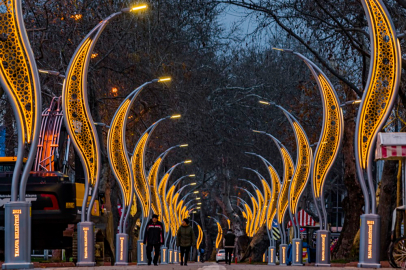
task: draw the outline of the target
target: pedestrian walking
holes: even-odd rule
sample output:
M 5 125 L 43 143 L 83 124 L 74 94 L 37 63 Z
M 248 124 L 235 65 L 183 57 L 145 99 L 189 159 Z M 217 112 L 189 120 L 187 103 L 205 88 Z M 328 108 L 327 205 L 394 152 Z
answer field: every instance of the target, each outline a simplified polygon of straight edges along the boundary
M 163 225 L 162 223 L 158 221 L 158 215 L 154 214 L 151 219 L 148 223 L 145 230 L 144 237 L 144 246 L 146 243 L 146 251 L 147 255 L 148 265 L 151 265 L 152 259 L 152 250 L 154 249 L 155 252 L 153 261 L 154 265 L 158 265 L 158 259 L 160 255 L 160 248 L 161 246 L 164 242 Z
M 232 255 L 233 251 L 235 247 L 235 241 L 236 237 L 232 230 L 228 229 L 226 234 L 224 236 L 223 243 L 225 250 L 225 263 L 231 265 Z
M 182 266 L 183 265 L 187 266 L 187 262 L 189 254 L 190 249 L 192 245 L 195 245 L 196 239 L 195 235 L 192 228 L 189 224 L 190 223 L 188 219 L 183 219 L 182 223 L 177 233 L 177 244 L 180 248 L 181 254 L 181 260 L 180 265 Z

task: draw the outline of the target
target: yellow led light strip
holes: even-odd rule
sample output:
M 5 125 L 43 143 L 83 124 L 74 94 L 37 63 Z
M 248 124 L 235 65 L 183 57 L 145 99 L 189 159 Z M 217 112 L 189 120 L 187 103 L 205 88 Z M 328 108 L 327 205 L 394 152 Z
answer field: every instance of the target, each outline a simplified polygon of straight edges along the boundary
M 249 204 L 244 204 L 245 210 L 246 208 L 247 217 L 246 232 L 249 237 L 251 237 L 252 236 L 251 231 L 251 227 L 253 214 L 251 208 L 247 205 Z
M 297 210 L 297 205 L 301 195 L 306 185 L 309 178 L 311 166 L 312 158 L 312 151 L 309 143 L 305 133 L 301 126 L 297 122 L 292 119 L 292 123 L 295 133 L 297 140 L 297 147 L 298 151 L 297 156 L 297 161 L 295 171 L 292 180 L 289 195 L 289 208 L 292 214 L 295 214 Z
M 257 218 L 259 208 L 258 207 L 258 203 L 254 197 L 252 196 L 250 196 L 251 200 L 253 204 L 252 211 L 252 220 L 250 226 L 250 234 L 252 235 L 256 232 L 255 230 L 256 220 L 256 216 Z
M 260 226 L 264 225 L 266 222 L 267 211 L 270 199 L 271 199 L 271 189 L 268 183 L 265 179 L 262 178 L 261 180 L 263 188 L 264 188 L 264 205 L 262 211 L 261 219 L 260 222 Z
M 203 231 L 200 225 L 198 224 L 197 223 L 198 231 L 198 236 L 197 240 L 196 245 L 197 250 L 199 250 L 201 244 L 203 239 Z
M 314 157 L 314 165 L 312 171 L 313 178 L 312 184 L 315 197 L 319 198 L 321 195 L 327 173 L 328 173 L 337 155 L 341 141 L 343 131 L 342 112 L 335 94 L 334 91 L 329 82 L 322 74 L 319 74 L 318 78 L 321 91 L 323 92 L 322 97 L 323 103 L 324 119 L 321 138 Z
M 180 221 L 178 216 L 177 213 L 176 208 L 177 200 L 179 196 L 179 193 L 177 192 L 171 197 L 173 197 L 172 200 L 172 204 L 173 214 L 172 214 L 175 224 L 175 229 L 181 221 Z
M 172 201 L 173 196 L 175 188 L 175 186 L 172 186 L 167 193 L 166 202 L 168 206 L 169 212 L 170 227 L 171 227 L 172 236 L 174 236 L 176 235 L 177 227 L 176 229 L 177 224 L 175 219 L 174 217 Z
M 147 217 L 149 213 L 150 201 L 150 192 L 148 188 L 148 184 L 145 176 L 143 156 L 145 147 L 148 140 L 149 133 L 145 132 L 143 136 L 139 140 L 135 148 L 133 156 L 131 157 L 131 161 L 134 178 L 134 184 L 135 190 L 140 201 L 143 212 L 144 217 Z
M 165 191 L 166 183 L 168 180 L 171 173 L 171 171 L 168 171 L 162 178 L 158 188 L 158 192 L 161 199 L 163 200 L 167 199 L 165 197 Z M 165 231 L 168 232 L 170 227 L 169 212 L 168 206 L 166 202 L 167 201 L 162 201 L 163 214 L 161 220 L 163 220 L 165 225 Z
M 278 199 L 277 206 L 278 204 L 277 210 L 277 214 L 278 224 L 282 224 L 284 216 L 288 207 L 289 193 L 290 182 L 293 176 L 294 170 L 294 166 L 293 161 L 289 153 L 283 145 L 279 145 L 284 166 L 284 177 L 281 190 Z
M 63 89 L 64 116 L 67 130 L 78 153 L 84 164 L 85 173 L 90 184 L 93 185 L 98 177 L 98 173 L 99 169 L 97 168 L 98 160 L 98 143 L 96 135 L 97 133 L 87 105 L 87 95 L 85 87 L 86 83 L 83 79 L 87 76 L 84 74 L 88 59 L 88 55 L 92 46 L 92 40 L 89 38 L 84 41 L 72 60 L 69 67 L 69 71 L 65 79 Z
M 279 176 L 273 166 L 269 165 L 268 168 L 269 171 L 271 176 L 272 185 L 273 189 L 272 188 L 272 193 L 268 208 L 268 218 L 267 216 L 268 221 L 267 222 L 268 226 L 268 230 L 272 230 L 272 223 L 274 218 L 276 214 L 277 208 L 278 197 L 281 187 L 280 180 Z
M 220 245 L 221 241 L 223 237 L 223 231 L 219 222 L 216 221 L 218 229 L 218 232 L 216 240 L 216 249 L 218 249 Z
M 157 185 L 158 171 L 163 158 L 159 157 L 155 161 L 150 170 L 147 178 L 150 186 L 151 196 L 151 210 L 160 217 L 162 216 L 162 207 L 159 196 L 156 186 Z
M 121 188 L 124 195 L 124 202 L 127 207 L 130 202 L 130 198 L 132 178 L 132 174 L 130 165 L 126 156 L 127 151 L 126 146 L 122 143 L 125 141 L 122 134 L 125 134 L 124 126 L 126 114 L 127 109 L 130 103 L 130 99 L 127 99 L 120 108 L 117 112 L 113 120 L 109 130 L 107 141 L 107 148 L 112 171 L 114 175 L 119 182 Z
M 362 169 L 367 168 L 368 157 L 374 149 L 374 139 L 389 115 L 398 90 L 399 81 L 401 73 L 401 52 L 399 42 L 396 36 L 396 31 L 389 17 L 388 19 L 386 8 L 381 5 L 380 1 L 374 0 L 363 0 L 362 3 L 367 13 L 368 22 L 371 29 L 371 42 L 373 43 L 371 55 L 371 65 L 369 71 L 369 78 L 366 89 L 363 95 L 361 106 L 359 110 L 356 134 L 357 145 L 356 158 Z
M 21 2 L 18 0 L 2 1 L 2 19 L 0 22 L 0 33 L 4 39 L 0 43 L 0 77 L 3 88 L 9 96 L 9 100 L 13 105 L 15 114 L 15 119 L 21 123 L 21 134 L 23 142 L 30 144 L 33 138 L 36 127 L 36 119 L 42 115 L 36 113 L 36 106 L 41 106 L 41 102 L 40 89 L 40 84 L 34 73 L 37 69 L 33 54 L 27 36 L 23 19 L 21 15 Z
M 265 203 L 264 198 L 260 190 L 256 189 L 255 191 L 257 195 L 258 207 L 257 215 L 255 219 L 254 229 L 255 233 L 258 232 L 259 229 L 261 225 L 261 220 L 263 211 L 265 207 Z

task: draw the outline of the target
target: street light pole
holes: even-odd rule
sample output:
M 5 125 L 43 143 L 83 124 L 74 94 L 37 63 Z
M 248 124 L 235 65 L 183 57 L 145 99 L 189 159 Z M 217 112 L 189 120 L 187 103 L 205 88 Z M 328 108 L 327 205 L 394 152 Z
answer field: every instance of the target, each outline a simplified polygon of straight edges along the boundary
M 317 83 L 321 95 L 323 108 L 323 121 L 321 135 L 314 154 L 314 158 L 312 170 L 312 181 L 313 195 L 317 212 L 320 219 L 320 229 L 317 233 L 316 266 L 330 266 L 330 235 L 327 226 L 327 214 L 325 206 L 323 187 L 328 174 L 337 157 L 342 141 L 344 129 L 344 123 L 343 114 L 338 96 L 332 84 L 324 73 L 311 61 L 299 53 L 294 52 L 290 50 L 280 49 L 280 50 L 294 54 L 303 60 L 309 68 Z
M 123 226 L 124 217 L 127 217 L 132 205 L 134 190 L 134 182 L 133 171 L 131 170 L 130 161 L 127 150 L 125 137 L 126 133 L 126 128 L 129 116 L 130 110 L 137 97 L 140 93 L 147 85 L 161 81 L 159 78 L 145 83 L 129 94 L 120 105 L 113 116 L 109 129 L 107 140 L 107 151 L 110 167 L 119 185 L 123 199 L 122 204 L 122 213 L 119 224 L 119 232 L 116 236 L 116 252 L 117 256 L 115 265 L 128 265 L 128 235 L 125 230 L 125 221 Z
M 109 16 L 102 21 L 88 33 L 79 45 L 69 63 L 64 81 L 62 95 L 62 106 L 64 117 L 65 126 L 85 171 L 85 189 L 81 215 L 81 221 L 78 225 L 78 266 L 94 266 L 94 225 L 90 220 L 90 216 L 92 207 L 97 194 L 101 161 L 99 140 L 94 123 L 91 115 L 87 97 L 87 77 L 89 64 L 94 47 L 98 39 L 110 20 L 121 14 L 137 10 L 146 9 L 145 5 L 137 7 L 124 9 Z M 91 199 L 87 208 L 88 197 L 91 187 L 93 187 Z M 86 214 L 86 206 L 88 214 Z
M 178 119 L 181 115 L 175 115 L 162 118 L 149 127 L 140 138 L 137 143 L 134 149 L 131 159 L 131 168 L 133 173 L 134 179 L 134 187 L 139 201 L 141 205 L 142 214 L 141 215 L 141 223 L 137 245 L 137 264 L 142 265 L 147 264 L 146 253 L 146 248 L 143 243 L 143 233 L 145 229 L 147 222 L 150 216 L 151 204 L 151 196 L 149 184 L 146 177 L 145 164 L 145 158 L 146 146 L 149 140 L 150 136 L 159 123 L 164 120 L 169 119 Z M 130 212 L 130 207 L 127 211 L 127 214 L 124 221 L 124 227 Z
M 402 62 L 400 45 L 393 22 L 382 0 L 361 0 L 362 4 L 366 14 L 369 27 L 371 50 L 369 74 L 367 84 L 363 93 L 362 101 L 359 109 L 356 123 L 355 140 L 355 158 L 358 177 L 364 197 L 365 202 L 364 215 L 361 215 L 360 244 L 359 262 L 358 267 L 366 267 L 377 268 L 381 267 L 380 260 L 380 217 L 376 212 L 376 197 L 372 171 L 372 165 L 376 141 L 378 132 L 382 129 L 391 112 L 397 96 L 401 74 L 401 62 Z M 365 181 L 365 171 L 367 176 L 367 181 Z
M 266 214 L 266 223 L 268 235 L 270 242 L 270 246 L 268 249 L 268 265 L 276 265 L 276 242 L 273 235 L 272 230 L 272 225 L 274 218 L 276 214 L 278 197 L 281 189 L 280 179 L 278 174 L 275 169 L 270 162 L 260 155 L 254 153 L 246 152 L 246 154 L 253 155 L 259 157 L 263 162 L 267 168 L 271 179 L 272 192 L 267 209 Z
M 7 95 L 15 116 L 18 143 L 17 158 L 11 184 L 11 201 L 5 204 L 5 261 L 2 266 L 3 269 L 28 268 L 33 268 L 31 261 L 31 203 L 26 200 L 26 185 L 35 157 L 40 134 L 42 109 L 41 91 L 38 72 L 33 51 L 30 45 L 24 23 L 21 0 L 3 1 L 1 32 L 4 38 L 0 51 L 0 83 Z M 25 147 L 29 145 L 28 158 L 22 171 Z
M 293 223 L 293 227 L 295 232 L 295 237 L 292 244 L 293 257 L 293 261 L 292 265 L 299 266 L 303 266 L 302 249 L 302 241 L 300 238 L 300 227 L 297 215 L 298 203 L 305 187 L 306 186 L 310 175 L 312 164 L 312 150 L 310 147 L 310 143 L 304 130 L 298 121 L 286 110 L 281 106 L 267 102 L 261 101 L 261 104 L 274 105 L 282 110 L 291 125 L 295 135 L 297 146 L 297 160 L 295 169 L 289 191 L 289 211 L 292 221 L 294 215 L 296 224 Z

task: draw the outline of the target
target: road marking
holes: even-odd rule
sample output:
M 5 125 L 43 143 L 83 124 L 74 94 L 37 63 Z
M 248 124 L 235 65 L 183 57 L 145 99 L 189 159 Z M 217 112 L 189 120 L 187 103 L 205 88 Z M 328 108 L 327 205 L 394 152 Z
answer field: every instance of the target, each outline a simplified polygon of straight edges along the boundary
M 198 268 L 198 270 L 225 270 L 227 269 L 223 266 L 216 263 L 213 263 L 213 264 L 209 266 L 205 266 L 201 268 Z

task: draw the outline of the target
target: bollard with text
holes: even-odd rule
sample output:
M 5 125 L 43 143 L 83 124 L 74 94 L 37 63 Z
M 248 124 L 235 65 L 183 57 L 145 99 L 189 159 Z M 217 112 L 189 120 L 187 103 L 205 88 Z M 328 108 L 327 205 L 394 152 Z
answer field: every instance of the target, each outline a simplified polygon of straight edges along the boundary
M 325 230 L 318 230 L 316 233 L 316 266 L 325 267 L 330 267 L 330 241 L 331 235 L 329 231 Z
M 95 266 L 94 255 L 94 224 L 91 222 L 81 222 L 77 224 L 78 238 L 78 259 L 77 266 Z
M 292 266 L 303 266 L 303 259 L 302 240 L 300 239 L 293 239 L 292 244 Z
M 169 264 L 168 263 L 168 248 L 164 246 L 161 246 L 161 265 Z
M 287 251 L 288 245 L 286 244 L 283 244 L 279 245 L 279 258 L 280 266 L 287 266 Z
M 272 246 L 268 248 L 268 265 L 276 265 L 276 248 Z
M 146 265 L 147 263 L 146 251 L 146 247 L 143 242 L 143 240 L 138 240 L 137 243 L 137 256 L 138 260 L 137 261 L 137 265 Z
M 124 266 L 128 265 L 128 234 L 124 233 L 118 233 L 116 236 L 116 243 L 117 247 L 116 252 L 116 260 L 115 265 L 120 266 Z

